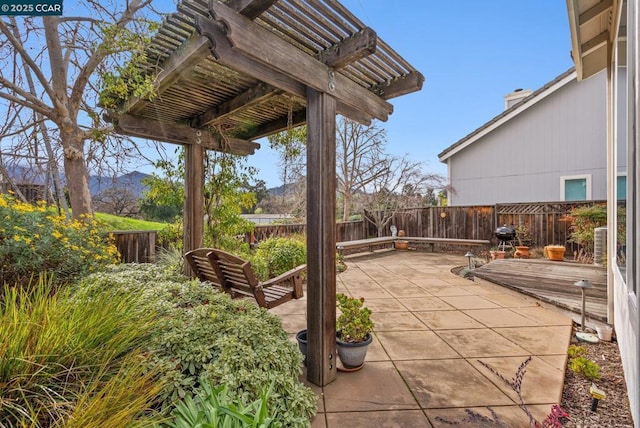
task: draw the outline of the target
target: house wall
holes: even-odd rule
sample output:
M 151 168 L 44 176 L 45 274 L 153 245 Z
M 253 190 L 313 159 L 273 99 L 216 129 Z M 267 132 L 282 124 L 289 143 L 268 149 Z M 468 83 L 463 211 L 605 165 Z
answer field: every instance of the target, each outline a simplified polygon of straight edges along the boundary
M 614 309 L 614 324 L 624 371 L 630 407 L 636 428 L 640 428 L 640 191 L 640 133 L 638 129 L 640 101 L 640 59 L 638 55 L 638 34 L 640 30 L 640 5 L 638 0 L 629 0 L 622 5 L 618 4 L 618 8 L 628 7 L 626 13 L 619 9 L 614 11 L 619 31 L 625 31 L 622 38 L 614 44 L 615 53 L 613 57 L 623 67 L 618 67 L 615 61 L 611 68 L 624 71 L 611 79 L 614 111 L 610 125 L 615 131 L 610 146 L 617 139 L 616 150 L 613 150 L 615 162 L 609 173 L 610 184 L 615 182 L 619 171 L 627 170 L 626 236 L 624 242 L 619 242 L 616 235 L 608 232 L 608 270 L 609 277 L 613 279 Z M 615 185 L 610 186 L 609 210 L 612 215 L 615 228 L 619 220 L 614 209 L 616 193 Z M 626 244 L 626 262 L 622 267 L 618 264 L 615 255 L 615 249 L 622 244 Z
M 545 201 L 561 201 L 561 177 L 591 175 L 591 199 L 606 199 L 607 186 L 606 165 L 606 73 L 602 72 L 592 78 L 579 82 L 573 80 L 452 156 L 448 160 L 448 173 L 454 190 L 449 199 L 450 205 L 481 205 L 501 203 Z

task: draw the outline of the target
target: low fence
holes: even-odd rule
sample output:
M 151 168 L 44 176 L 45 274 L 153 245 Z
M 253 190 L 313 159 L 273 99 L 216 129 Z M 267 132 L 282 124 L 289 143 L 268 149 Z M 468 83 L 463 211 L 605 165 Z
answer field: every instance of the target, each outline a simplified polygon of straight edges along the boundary
M 156 253 L 157 231 L 116 231 L 111 233 L 114 238 L 115 244 L 121 256 L 121 262 L 126 263 L 150 263 L 155 261 Z

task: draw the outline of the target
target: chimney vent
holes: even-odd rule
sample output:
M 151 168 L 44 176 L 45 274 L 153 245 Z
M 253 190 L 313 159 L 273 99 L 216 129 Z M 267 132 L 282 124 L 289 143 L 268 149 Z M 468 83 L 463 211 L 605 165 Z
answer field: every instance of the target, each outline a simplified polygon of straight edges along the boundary
M 521 88 L 516 88 L 513 92 L 508 94 L 504 96 L 505 106 L 505 111 L 525 98 L 532 94 L 532 90 L 529 89 L 525 90 Z

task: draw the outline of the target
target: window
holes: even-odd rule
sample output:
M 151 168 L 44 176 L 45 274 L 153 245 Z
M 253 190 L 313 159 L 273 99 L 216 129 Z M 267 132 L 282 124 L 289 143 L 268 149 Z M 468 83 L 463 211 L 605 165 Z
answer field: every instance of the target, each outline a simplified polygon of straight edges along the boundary
M 584 175 L 582 176 L 569 176 L 561 177 L 560 199 L 564 201 L 574 201 L 591 200 L 591 175 Z
M 626 199 L 627 186 L 626 183 L 626 174 L 624 175 L 619 174 L 617 177 L 616 188 L 616 200 L 621 201 Z

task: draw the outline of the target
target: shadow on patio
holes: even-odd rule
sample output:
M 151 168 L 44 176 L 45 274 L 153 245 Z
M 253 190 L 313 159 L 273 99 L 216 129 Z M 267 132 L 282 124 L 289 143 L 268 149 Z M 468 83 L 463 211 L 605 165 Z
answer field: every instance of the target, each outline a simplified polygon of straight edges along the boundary
M 481 279 L 471 281 L 450 273 L 453 267 L 468 264 L 463 256 L 433 253 L 390 251 L 347 259 L 348 269 L 337 277 L 337 291 L 366 299 L 365 304 L 373 310 L 375 340 L 369 349 L 365 366 L 360 371 L 351 373 L 339 372 L 336 380 L 323 388 L 310 385 L 318 395 L 318 413 L 313 422 L 312 427 L 368 426 L 451 426 L 438 418 L 461 422 L 469 417 L 466 408 L 491 417 L 489 406 L 505 426 L 529 427 L 528 417 L 518 405 L 518 398 L 511 388 L 478 361 L 488 364 L 508 379 L 512 378 L 523 361 L 532 356 L 522 383 L 522 395 L 528 408 L 537 420 L 543 420 L 553 404 L 560 403 L 572 321 L 545 303 Z M 294 342 L 296 332 L 306 328 L 306 302 L 305 298 L 275 308 L 272 312 L 280 315 L 285 329 Z M 461 427 L 484 426 L 464 421 Z

